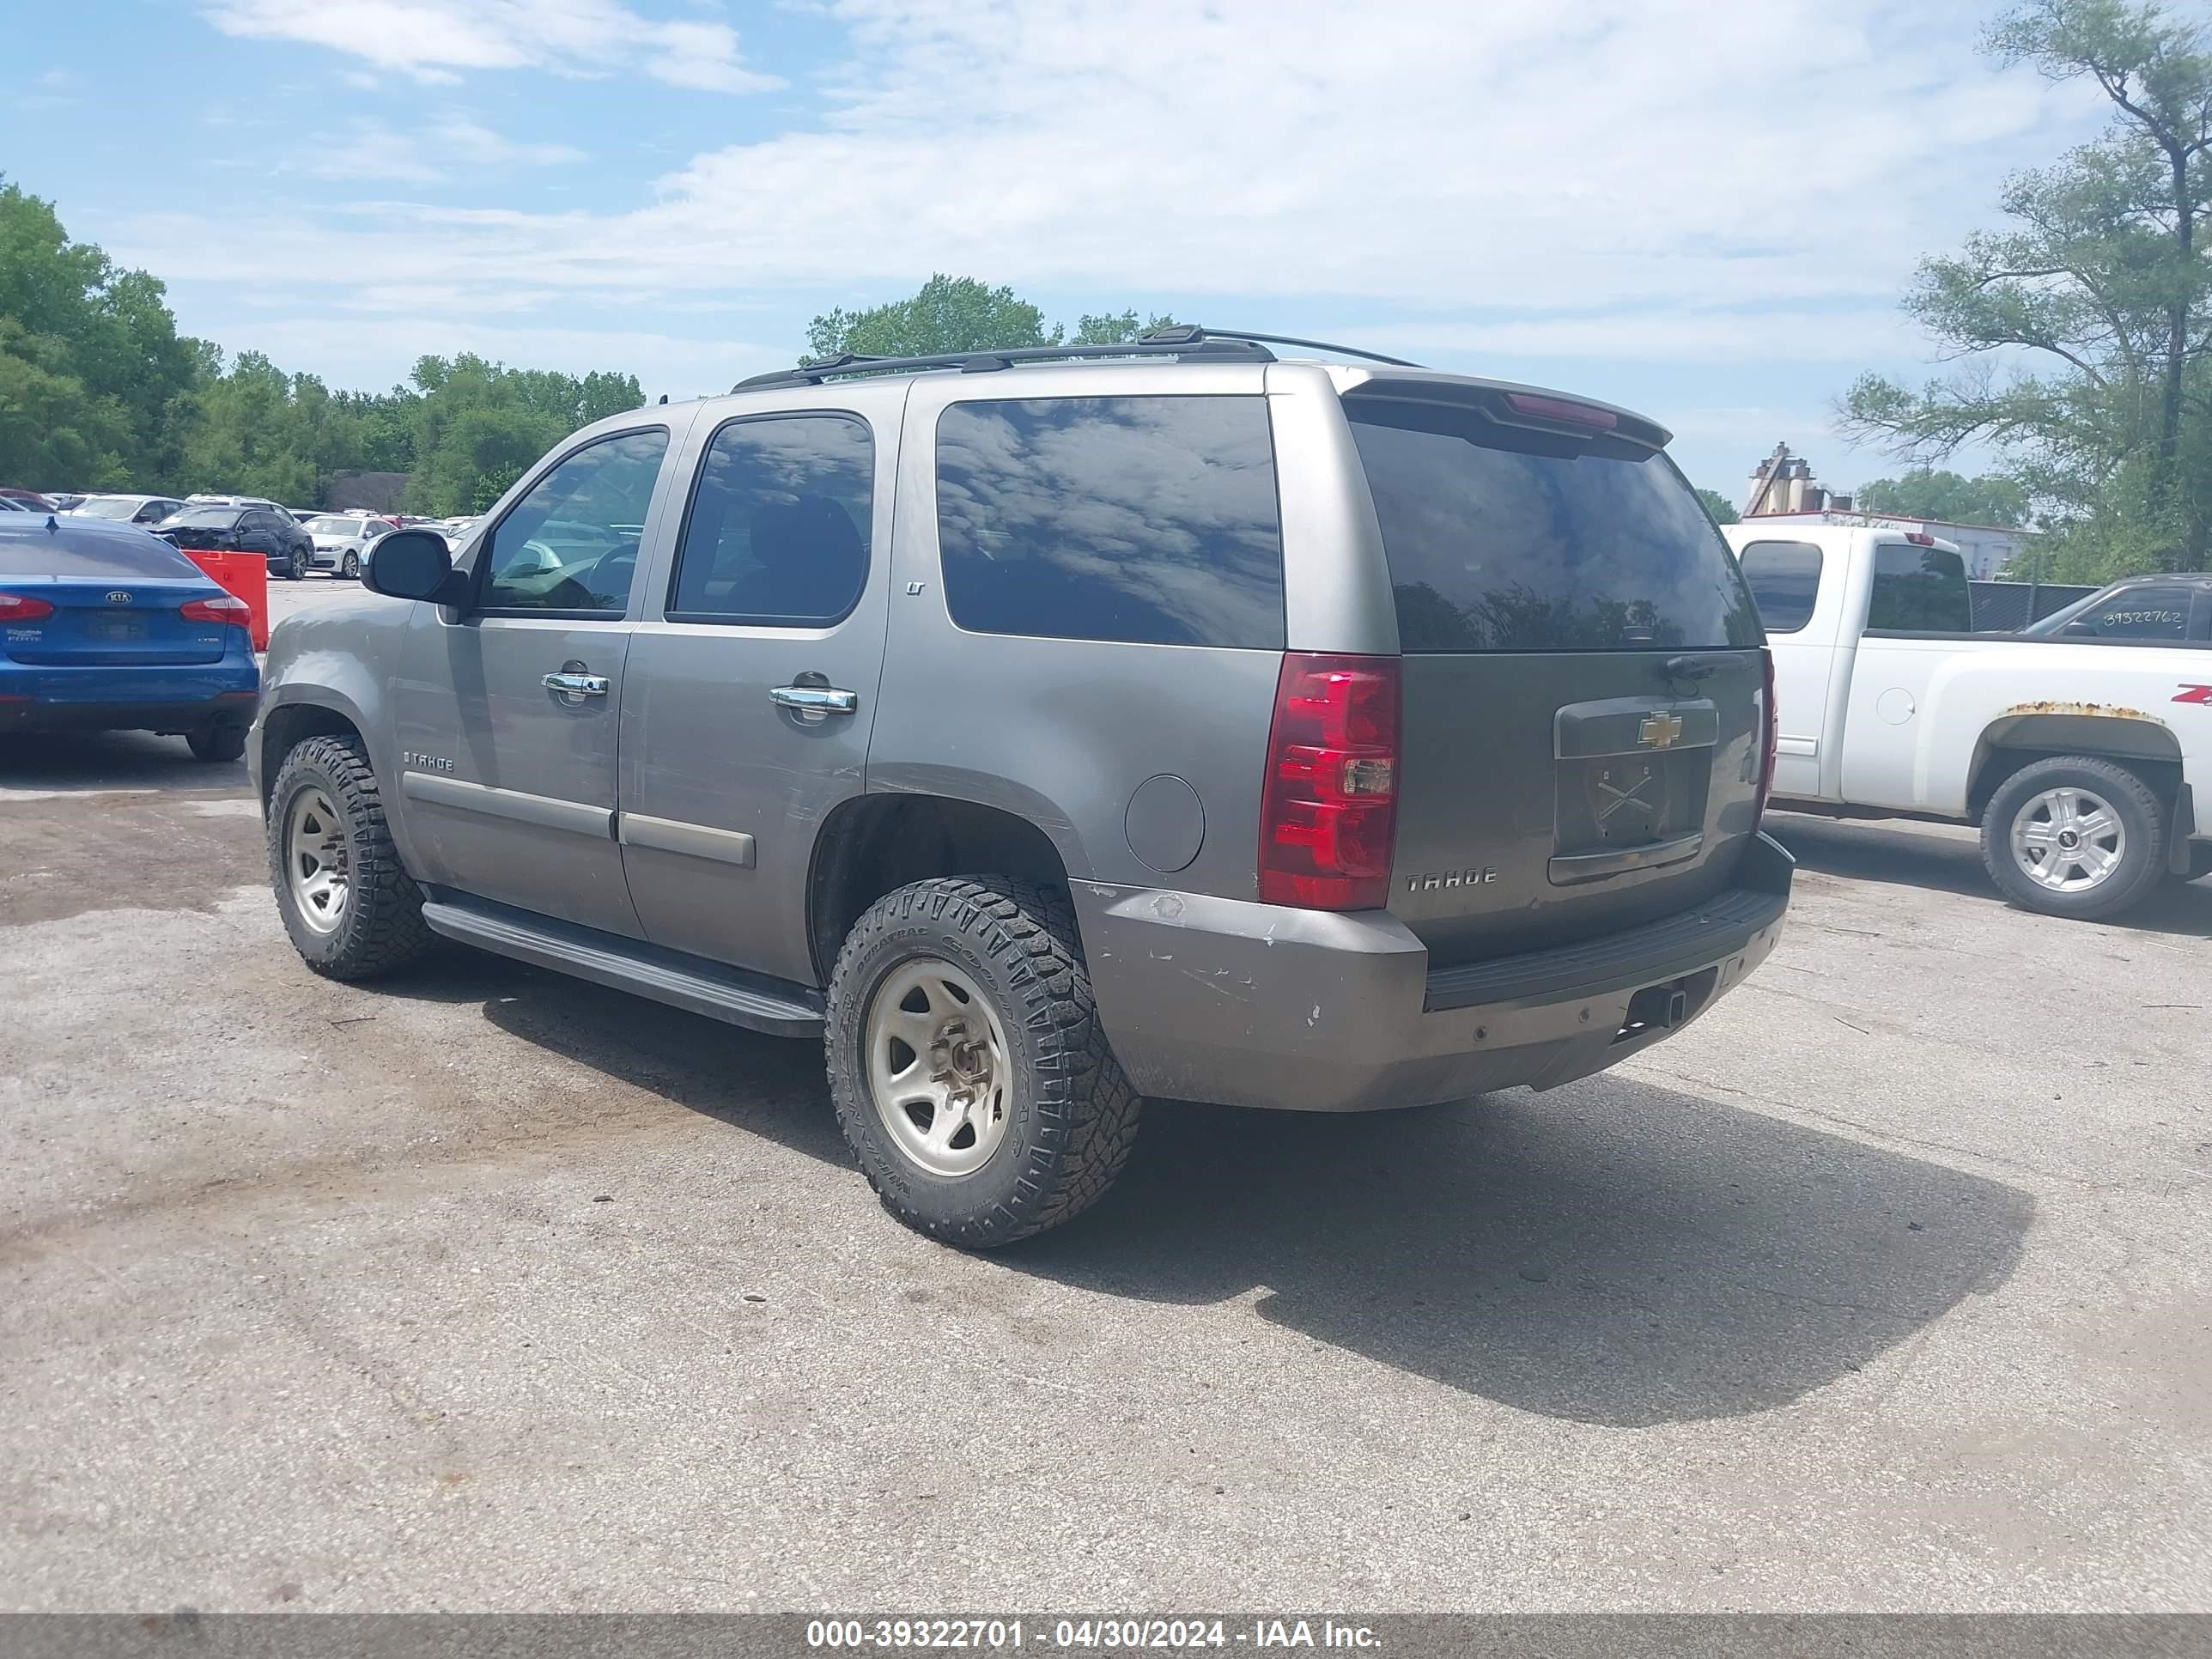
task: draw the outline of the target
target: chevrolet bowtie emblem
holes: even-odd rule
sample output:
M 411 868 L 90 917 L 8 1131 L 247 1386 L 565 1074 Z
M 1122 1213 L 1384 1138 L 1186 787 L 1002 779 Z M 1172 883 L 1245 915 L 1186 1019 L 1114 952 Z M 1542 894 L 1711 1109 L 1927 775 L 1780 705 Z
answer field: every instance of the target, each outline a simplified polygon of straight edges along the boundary
M 1680 737 L 1684 730 L 1684 722 L 1677 716 L 1668 712 L 1659 712 L 1645 717 L 1638 726 L 1638 739 L 1640 744 L 1659 749 L 1669 747 Z

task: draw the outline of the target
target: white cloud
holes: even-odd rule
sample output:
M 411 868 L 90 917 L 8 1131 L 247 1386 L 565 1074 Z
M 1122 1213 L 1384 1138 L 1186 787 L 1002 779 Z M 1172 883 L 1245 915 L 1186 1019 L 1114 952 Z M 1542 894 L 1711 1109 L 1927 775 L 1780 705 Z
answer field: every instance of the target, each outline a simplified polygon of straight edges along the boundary
M 650 20 L 615 0 L 217 0 L 206 12 L 216 27 L 231 35 L 299 41 L 345 52 L 387 70 L 410 72 L 427 81 L 452 81 L 460 70 L 535 69 L 569 76 L 591 76 L 634 67 L 672 85 L 725 92 L 761 91 L 783 83 L 744 66 L 735 30 L 718 21 Z
M 566 144 L 514 142 L 463 117 L 441 118 L 419 130 L 399 131 L 375 118 L 352 121 L 337 142 L 307 155 L 296 165 L 313 176 L 332 179 L 385 179 L 418 184 L 441 181 L 456 166 L 478 171 L 508 167 L 542 167 L 578 162 L 584 153 Z
M 1841 378 L 1830 366 L 1923 355 L 1893 307 L 1915 258 L 1986 222 L 2002 173 L 2052 155 L 2096 118 L 2091 104 L 2027 72 L 1996 75 L 1972 55 L 1970 16 L 1900 0 L 1423 0 L 1347 8 L 1338 0 L 827 0 L 850 46 L 808 125 L 696 155 L 622 208 L 550 212 L 510 206 L 495 181 L 450 207 L 379 200 L 325 226 L 289 333 L 244 335 L 328 368 L 374 344 L 401 363 L 451 336 L 447 324 L 499 316 L 507 332 L 482 335 L 515 356 L 605 316 L 641 319 L 641 332 L 574 336 L 653 353 L 684 387 L 702 349 L 659 334 L 679 312 L 738 295 L 782 312 L 775 337 L 796 340 L 789 315 L 893 297 L 938 269 L 1102 307 L 1158 299 L 1201 319 L 1277 325 L 1446 361 L 1504 356 L 1764 370 L 1787 364 L 1814 404 Z M 763 83 L 719 21 L 652 21 L 614 0 L 218 0 L 224 28 L 327 45 L 366 64 L 422 75 L 514 67 L 570 76 L 619 70 L 730 90 Z M 216 293 L 235 270 L 192 216 L 169 213 L 115 227 L 101 238 L 122 258 Z M 415 145 L 373 128 L 299 162 L 338 176 L 427 184 L 472 140 Z M 754 348 L 710 346 L 708 384 L 726 384 Z M 647 112 L 598 146 L 611 157 L 657 125 Z M 502 165 L 545 164 L 554 147 L 511 146 Z M 1732 453 L 1764 418 L 1711 431 Z M 406 294 L 436 296 L 410 335 Z
M 1774 362 L 1861 363 L 1914 354 L 1928 343 L 1893 305 L 1875 307 L 1713 310 L 1680 307 L 1625 309 L 1575 315 L 1540 314 L 1493 322 L 1399 324 L 1386 331 L 1365 329 L 1346 342 L 1380 349 L 1631 362 Z

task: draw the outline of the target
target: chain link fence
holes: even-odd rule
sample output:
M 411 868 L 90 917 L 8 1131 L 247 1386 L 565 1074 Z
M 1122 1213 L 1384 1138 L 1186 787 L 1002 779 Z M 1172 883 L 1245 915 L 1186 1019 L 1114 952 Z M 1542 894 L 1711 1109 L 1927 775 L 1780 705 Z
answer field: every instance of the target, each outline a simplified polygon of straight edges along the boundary
M 1970 582 L 1972 626 L 1976 632 L 2010 632 L 2018 630 L 2098 590 L 2092 586 L 1991 580 L 1976 580 Z

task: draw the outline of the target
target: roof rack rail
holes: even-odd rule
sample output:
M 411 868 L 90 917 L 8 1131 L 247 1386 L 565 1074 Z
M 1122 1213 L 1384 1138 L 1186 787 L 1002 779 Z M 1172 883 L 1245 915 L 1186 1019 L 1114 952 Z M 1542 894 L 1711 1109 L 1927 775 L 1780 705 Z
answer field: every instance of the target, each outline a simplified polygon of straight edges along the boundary
M 1214 339 L 1200 334 L 1196 338 L 1091 345 L 1055 345 L 937 354 L 904 357 L 871 356 L 844 353 L 833 357 L 803 362 L 795 368 L 763 373 L 738 381 L 732 392 L 781 386 L 817 385 L 828 378 L 902 373 L 939 368 L 956 368 L 966 373 L 992 372 L 1020 364 L 1137 356 L 1164 356 L 1188 358 L 1227 358 L 1259 363 L 1275 361 L 1264 346 L 1241 337 Z
M 1139 338 L 1149 340 L 1188 330 L 1195 330 L 1204 337 L 1308 348 L 1338 355 L 1356 357 L 1391 366 L 1418 368 L 1425 366 L 1389 356 L 1328 342 L 1266 333 L 1214 328 L 1201 329 L 1194 324 L 1152 331 Z

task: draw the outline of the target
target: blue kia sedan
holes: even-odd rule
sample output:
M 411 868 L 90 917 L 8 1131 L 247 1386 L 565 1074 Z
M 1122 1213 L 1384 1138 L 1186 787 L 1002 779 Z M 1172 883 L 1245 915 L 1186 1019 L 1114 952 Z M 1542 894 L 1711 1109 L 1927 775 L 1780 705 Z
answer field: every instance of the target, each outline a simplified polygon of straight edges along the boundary
M 195 756 L 209 762 L 240 757 L 258 698 L 258 679 L 245 603 L 221 588 L 172 544 L 137 526 L 74 516 L 27 513 L 0 514 L 0 735 L 21 732 L 139 730 L 185 736 Z

